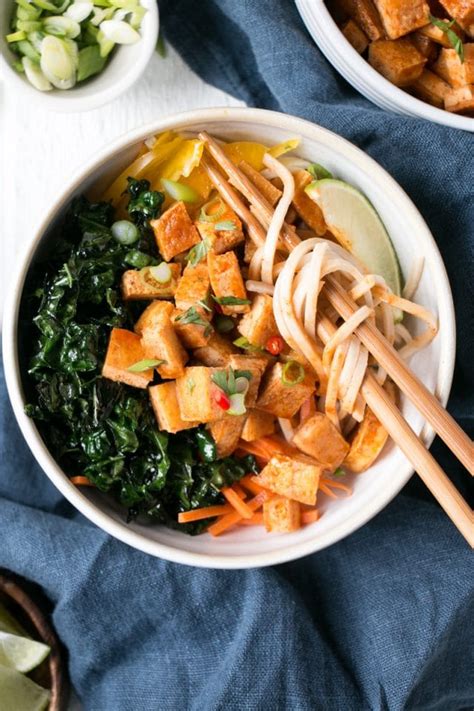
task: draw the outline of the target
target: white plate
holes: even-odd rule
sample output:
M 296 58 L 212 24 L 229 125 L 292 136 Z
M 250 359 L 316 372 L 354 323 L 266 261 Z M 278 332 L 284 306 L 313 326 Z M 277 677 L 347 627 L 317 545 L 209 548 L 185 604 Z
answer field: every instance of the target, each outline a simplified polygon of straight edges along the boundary
M 319 48 L 328 60 L 349 83 L 367 98 L 380 107 L 398 113 L 427 119 L 433 122 L 468 131 L 474 131 L 474 118 L 454 114 L 435 107 L 414 97 L 391 83 L 380 74 L 354 49 L 341 32 L 331 16 L 323 0 L 295 0 L 297 8 L 308 30 Z
M 25 415 L 23 390 L 19 366 L 17 339 L 17 316 L 26 274 L 39 245 L 46 241 L 73 197 L 95 184 L 103 184 L 129 163 L 146 137 L 168 129 L 196 131 L 205 129 L 212 134 L 225 139 L 250 139 L 272 144 L 299 135 L 303 141 L 298 151 L 301 156 L 324 165 L 336 175 L 359 188 L 372 202 L 384 221 L 398 253 L 403 271 L 407 273 L 415 255 L 423 255 L 427 263 L 416 297 L 419 302 L 439 315 L 440 333 L 425 351 L 412 360 L 412 367 L 428 387 L 437 394 L 443 404 L 447 401 L 454 367 L 455 333 L 452 297 L 444 266 L 432 236 L 418 211 L 400 187 L 377 163 L 344 139 L 307 121 L 274 112 L 243 108 L 219 108 L 194 111 L 160 120 L 126 135 L 106 148 L 75 175 L 60 197 L 52 204 L 31 241 L 11 285 L 4 318 L 3 348 L 7 385 L 17 420 L 33 454 L 50 479 L 71 503 L 92 521 L 115 537 L 143 551 L 172 561 L 199 566 L 219 568 L 243 568 L 270 565 L 295 559 L 321 549 L 340 540 L 365 523 L 386 505 L 409 479 L 412 473 L 411 465 L 397 448 L 389 443 L 374 466 L 364 474 L 353 477 L 354 494 L 350 498 L 324 502 L 321 520 L 292 534 L 270 535 L 257 526 L 239 530 L 215 539 L 208 534 L 192 537 L 158 526 L 125 523 L 124 514 L 110 498 L 95 491 L 75 488 L 58 466 L 40 438 L 34 422 Z M 408 403 L 402 402 L 403 412 L 418 434 L 423 430 L 423 420 Z M 432 432 L 424 431 L 424 441 L 429 444 L 433 438 Z

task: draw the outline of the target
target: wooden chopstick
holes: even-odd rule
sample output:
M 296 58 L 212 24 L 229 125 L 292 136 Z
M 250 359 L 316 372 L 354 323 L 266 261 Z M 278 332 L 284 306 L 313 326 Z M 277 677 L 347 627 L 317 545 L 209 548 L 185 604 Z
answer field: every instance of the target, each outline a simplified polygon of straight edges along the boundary
M 355 334 L 397 385 L 400 389 L 406 395 L 449 448 L 473 476 L 474 474 L 474 444 L 467 435 L 443 407 L 436 398 L 406 365 L 397 352 L 373 323 L 366 321 L 355 330 Z M 340 315 L 346 320 L 359 308 L 344 289 L 333 277 L 329 276 L 326 280 L 324 292 L 328 300 Z

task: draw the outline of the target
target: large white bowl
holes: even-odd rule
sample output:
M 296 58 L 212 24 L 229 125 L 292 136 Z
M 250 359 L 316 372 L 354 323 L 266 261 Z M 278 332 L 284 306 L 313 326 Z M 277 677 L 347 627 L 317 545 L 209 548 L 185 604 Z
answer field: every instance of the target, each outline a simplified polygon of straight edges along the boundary
M 147 9 L 139 31 L 141 36 L 140 41 L 132 45 L 117 47 L 105 68 L 100 74 L 83 83 L 78 84 L 72 89 L 63 91 L 56 89 L 46 92 L 39 91 L 32 86 L 24 75 L 20 74 L 11 66 L 11 62 L 19 58 L 14 54 L 5 39 L 5 35 L 11 32 L 10 23 L 14 4 L 13 0 L 4 0 L 0 4 L 0 48 L 2 68 L 6 79 L 19 91 L 26 95 L 31 101 L 37 102 L 52 110 L 63 112 L 91 110 L 111 101 L 123 93 L 135 83 L 144 71 L 154 53 L 157 43 L 159 27 L 158 6 L 156 0 L 140 0 L 143 7 Z
M 474 118 L 454 114 L 435 107 L 410 95 L 387 80 L 379 73 L 355 50 L 344 36 L 330 14 L 323 0 L 295 0 L 297 8 L 308 30 L 316 43 L 328 60 L 349 83 L 367 98 L 380 107 L 401 114 L 422 118 L 451 127 L 474 132 Z
M 196 131 L 204 129 L 216 136 L 226 139 L 250 139 L 272 144 L 289 137 L 301 136 L 300 155 L 323 164 L 336 175 L 361 189 L 370 199 L 382 217 L 395 245 L 404 273 L 408 271 L 415 255 L 425 256 L 426 266 L 416 298 L 439 316 L 440 333 L 433 343 L 412 361 L 413 368 L 428 387 L 446 404 L 453 372 L 455 349 L 455 331 L 452 298 L 444 266 L 432 236 L 418 211 L 396 182 L 374 161 L 344 139 L 307 121 L 273 112 L 246 108 L 219 108 L 194 111 L 163 119 L 127 134 L 97 155 L 75 176 L 59 198 L 52 203 L 42 223 L 34 234 L 11 285 L 4 318 L 3 349 L 7 385 L 17 420 L 32 452 L 50 479 L 71 503 L 93 522 L 117 538 L 147 553 L 181 563 L 216 568 L 241 568 L 270 565 L 298 558 L 323 548 L 341 539 L 365 523 L 386 505 L 409 479 L 412 473 L 411 465 L 397 448 L 389 443 L 375 465 L 364 474 L 353 477 L 354 492 L 351 498 L 324 502 L 324 514 L 317 523 L 287 535 L 268 535 L 258 527 L 239 530 L 215 539 L 207 534 L 193 538 L 163 527 L 124 522 L 124 514 L 109 497 L 93 490 L 78 489 L 71 484 L 44 444 L 33 421 L 24 414 L 25 401 L 19 362 L 18 341 L 18 314 L 26 276 L 38 251 L 52 242 L 54 230 L 74 196 L 97 184 L 104 184 L 129 163 L 146 137 L 168 129 Z M 422 417 L 407 403 L 403 401 L 403 413 L 419 434 L 423 428 Z M 433 434 L 425 430 L 424 441 L 430 444 Z

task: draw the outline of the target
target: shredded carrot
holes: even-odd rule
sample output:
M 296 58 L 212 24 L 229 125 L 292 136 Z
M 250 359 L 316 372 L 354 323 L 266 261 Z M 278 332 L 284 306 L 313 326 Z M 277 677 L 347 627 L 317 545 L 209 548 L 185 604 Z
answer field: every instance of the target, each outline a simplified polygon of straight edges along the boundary
M 326 478 L 321 478 L 320 482 L 326 486 L 341 490 L 347 493 L 348 497 L 352 495 L 352 488 L 347 485 L 341 482 L 337 482 Z
M 247 494 L 239 484 L 240 483 L 235 482 L 231 487 L 235 492 L 241 499 L 245 499 L 247 496 Z
M 242 453 L 249 453 L 254 455 L 258 459 L 268 462 L 272 457 L 276 453 L 291 455 L 298 453 L 297 449 L 287 443 L 282 438 L 268 436 L 249 442 L 240 439 L 237 448 Z
M 319 512 L 317 509 L 307 510 L 301 512 L 301 520 L 302 524 L 307 524 L 312 523 L 318 520 L 319 516 Z
M 189 511 L 178 513 L 178 523 L 187 523 L 197 521 L 230 513 L 235 509 L 229 504 L 217 505 L 201 508 L 194 509 Z
M 242 518 L 248 519 L 252 518 L 253 512 L 249 507 L 232 488 L 226 487 L 220 491 L 229 503 Z
M 336 494 L 325 484 L 320 482 L 319 485 L 319 490 L 328 496 L 332 498 L 337 499 L 338 498 Z
M 235 511 L 219 518 L 219 520 L 209 526 L 207 530 L 212 536 L 218 536 L 232 526 L 238 523 L 242 518 L 239 513 Z M 253 513 L 261 507 L 268 496 L 267 492 L 262 491 L 246 504 Z
M 238 522 L 238 525 L 252 526 L 255 525 L 264 525 L 263 517 L 263 513 L 255 513 L 252 517 L 251 519 L 243 519 Z
M 95 484 L 88 479 L 87 477 L 80 475 L 76 476 L 70 477 L 70 482 L 77 486 L 84 486 L 95 487 Z
M 252 474 L 245 475 L 240 481 L 241 485 L 245 488 L 250 492 L 255 495 L 259 494 L 264 489 L 260 484 L 256 483 L 255 478 Z

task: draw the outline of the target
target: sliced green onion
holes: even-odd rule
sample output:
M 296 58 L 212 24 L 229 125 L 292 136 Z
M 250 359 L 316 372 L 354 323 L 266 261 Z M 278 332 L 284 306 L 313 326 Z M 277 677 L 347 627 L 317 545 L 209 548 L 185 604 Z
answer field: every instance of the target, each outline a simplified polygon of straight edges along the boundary
M 46 35 L 40 31 L 37 31 L 29 33 L 28 38 L 29 41 L 37 52 L 41 54 L 41 48 L 43 39 Z
M 106 58 L 115 47 L 115 43 L 112 41 L 106 38 L 102 31 L 97 31 L 96 40 L 100 48 L 100 57 Z
M 235 392 L 238 393 L 246 394 L 249 388 L 250 382 L 246 377 L 237 377 L 235 381 Z
M 37 63 L 32 61 L 30 58 L 25 56 L 22 60 L 22 64 L 27 78 L 34 87 L 40 91 L 48 91 L 52 90 L 53 86 L 46 78 Z
M 81 32 L 81 28 L 79 23 L 66 16 L 52 16 L 44 18 L 43 22 L 44 30 L 48 34 L 60 37 L 67 37 L 73 39 L 77 37 Z
M 315 180 L 328 179 L 332 179 L 333 177 L 332 173 L 323 166 L 317 163 L 309 164 L 306 169 Z
M 207 203 L 203 205 L 200 212 L 199 221 L 204 222 L 208 222 L 213 223 L 218 221 L 220 217 L 224 214 L 226 209 L 224 204 L 220 197 L 217 197 Z M 218 208 L 214 213 L 209 214 L 208 210 L 214 205 L 218 204 Z
M 195 190 L 190 187 L 179 182 L 163 178 L 161 182 L 164 188 L 171 198 L 175 200 L 193 203 L 199 201 L 199 196 Z
M 84 20 L 88 18 L 91 13 L 93 9 L 93 3 L 85 0 L 79 1 L 75 0 L 66 10 L 65 15 L 66 16 L 79 23 L 83 22 Z
M 140 269 L 145 267 L 149 265 L 152 258 L 147 254 L 136 249 L 133 250 L 131 250 L 125 255 L 124 260 L 127 264 L 133 267 Z
M 250 343 L 246 337 L 242 336 L 233 341 L 233 344 L 242 349 L 250 351 L 258 351 L 263 352 L 264 348 L 260 346 Z
M 127 45 L 137 43 L 140 39 L 140 35 L 131 25 L 124 21 L 114 20 L 106 20 L 100 23 L 100 29 L 108 40 L 112 41 L 118 44 Z
M 340 467 L 337 467 L 335 471 L 333 472 L 333 476 L 337 478 L 345 477 L 346 475 L 346 474 L 345 470 Z
M 145 359 L 135 363 L 126 369 L 130 372 L 143 372 L 149 369 L 154 368 L 167 363 L 167 361 L 160 359 Z
M 238 416 L 242 415 L 246 413 L 246 409 L 245 402 L 246 393 L 242 393 L 238 392 L 230 395 L 230 407 L 227 411 L 227 414 L 231 415 Z
M 40 64 L 42 72 L 50 82 L 57 88 L 63 90 L 68 89 L 73 87 L 76 81 L 76 59 L 71 45 L 64 41 L 58 37 L 51 35 L 46 35 L 42 43 L 42 48 Z
M 305 376 L 305 369 L 301 364 L 294 360 L 290 360 L 283 366 L 281 378 L 282 383 L 287 386 L 292 386 L 296 385 L 300 383 L 304 380 Z
M 106 62 L 106 58 L 101 56 L 99 44 L 85 47 L 79 51 L 77 82 L 83 81 L 94 75 L 100 73 L 104 67 Z
M 34 20 L 38 19 L 41 15 L 41 10 L 35 7 L 28 2 L 28 0 L 16 0 L 18 6 L 16 13 L 18 19 L 23 20 Z
M 226 221 L 219 222 L 215 224 L 215 230 L 218 231 L 234 231 L 238 228 L 237 227 L 234 221 L 230 220 L 226 220 Z
M 33 20 L 21 20 L 17 22 L 17 28 L 27 33 L 37 32 L 35 31 L 41 30 L 42 26 L 41 22 Z
M 112 235 L 120 244 L 129 245 L 135 243 L 139 238 L 139 232 L 136 226 L 131 222 L 127 220 L 121 220 L 114 223 L 111 228 Z
M 138 0 L 108 0 L 108 4 L 114 7 L 124 9 L 131 11 L 135 9 L 138 5 Z
M 22 61 L 18 60 L 13 62 L 12 62 L 11 66 L 19 73 L 25 73 L 25 70 Z
M 18 42 L 17 47 L 21 54 L 30 59 L 34 63 L 39 65 L 41 57 L 39 53 L 35 49 L 30 42 L 26 41 Z
M 31 3 L 37 7 L 54 13 L 58 15 L 63 13 L 69 5 L 70 0 L 66 0 L 58 7 L 53 3 L 46 0 L 31 0 Z
M 6 41 L 9 43 L 19 42 L 23 40 L 26 40 L 27 36 L 24 30 L 19 30 L 19 31 L 6 35 Z
M 215 319 L 215 326 L 216 330 L 220 333 L 228 333 L 234 329 L 235 323 L 232 318 L 227 316 L 217 315 Z
M 154 266 L 149 268 L 149 273 L 153 280 L 163 285 L 168 284 L 172 279 L 172 272 L 170 266 L 165 262 L 161 262 L 158 266 Z

